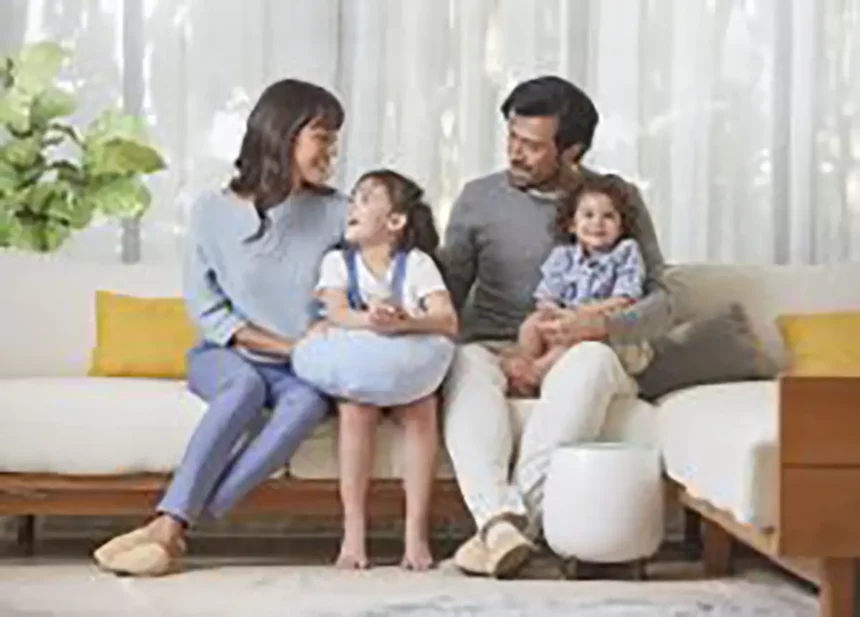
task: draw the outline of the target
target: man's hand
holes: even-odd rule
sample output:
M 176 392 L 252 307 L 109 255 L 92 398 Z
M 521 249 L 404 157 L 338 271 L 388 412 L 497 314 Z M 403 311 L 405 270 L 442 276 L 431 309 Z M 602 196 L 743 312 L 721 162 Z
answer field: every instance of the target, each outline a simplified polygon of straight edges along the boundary
M 531 358 L 519 353 L 517 349 L 510 349 L 502 352 L 500 365 L 504 374 L 508 379 L 508 390 L 511 395 L 525 397 L 532 396 L 537 393 L 540 384 L 540 380 L 535 369 L 534 362 Z
M 553 303 L 543 302 L 539 302 L 536 307 L 535 312 L 538 316 L 538 320 L 543 322 L 548 321 L 558 316 L 564 311 L 557 305 Z
M 579 342 L 590 340 L 604 340 L 607 335 L 606 317 L 601 314 L 584 314 L 568 309 L 558 310 L 558 311 L 547 319 L 542 321 L 538 326 L 541 333 L 550 345 L 570 347 Z

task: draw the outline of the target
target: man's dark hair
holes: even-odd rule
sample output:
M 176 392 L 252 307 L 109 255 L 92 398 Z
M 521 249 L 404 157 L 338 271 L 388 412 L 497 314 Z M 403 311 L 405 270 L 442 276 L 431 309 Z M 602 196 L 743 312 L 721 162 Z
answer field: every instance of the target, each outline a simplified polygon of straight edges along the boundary
M 540 116 L 554 116 L 558 122 L 558 129 L 554 139 L 560 154 L 576 143 L 583 146 L 580 157 L 590 148 L 599 119 L 599 114 L 593 102 L 587 94 L 570 82 L 557 76 L 542 76 L 519 83 L 511 92 L 502 104 L 501 111 L 506 119 L 512 114 L 529 117 Z

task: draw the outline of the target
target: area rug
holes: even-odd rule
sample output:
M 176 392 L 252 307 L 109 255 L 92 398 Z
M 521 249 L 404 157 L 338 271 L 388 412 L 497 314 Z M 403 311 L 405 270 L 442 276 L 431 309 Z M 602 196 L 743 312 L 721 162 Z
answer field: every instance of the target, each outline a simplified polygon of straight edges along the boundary
M 180 575 L 151 580 L 119 578 L 96 571 L 87 563 L 11 563 L 0 560 L 0 616 L 7 617 L 228 617 L 251 615 L 255 617 L 550 617 L 817 617 L 817 602 L 813 594 L 777 573 L 765 570 L 747 571 L 740 577 L 708 580 L 689 573 L 663 572 L 648 581 L 602 580 L 572 581 L 550 580 L 496 581 L 463 577 L 447 566 L 425 574 L 401 572 L 398 568 L 379 568 L 366 572 L 340 572 L 328 567 L 312 566 L 206 563 Z
M 559 617 L 571 615 L 586 617 L 688 617 L 696 616 L 721 617 L 816 617 L 817 605 L 812 595 L 787 583 L 780 578 L 760 573 L 751 573 L 742 579 L 632 582 L 620 581 L 528 581 L 506 582 L 465 579 L 461 577 L 408 582 L 395 576 L 387 586 L 371 584 L 361 589 L 347 584 L 342 585 L 335 598 L 306 595 L 293 606 L 296 615 L 308 617 L 441 617 L 449 615 L 464 617 Z

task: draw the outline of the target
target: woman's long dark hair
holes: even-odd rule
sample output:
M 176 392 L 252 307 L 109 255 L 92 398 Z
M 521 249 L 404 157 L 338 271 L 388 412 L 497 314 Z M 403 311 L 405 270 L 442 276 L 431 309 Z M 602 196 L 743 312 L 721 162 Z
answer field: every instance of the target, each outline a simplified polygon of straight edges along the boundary
M 266 211 L 284 201 L 293 189 L 292 164 L 294 143 L 299 132 L 312 122 L 328 130 L 339 130 L 343 123 L 344 113 L 342 106 L 336 97 L 326 89 L 310 83 L 294 79 L 286 79 L 270 84 L 262 94 L 250 114 L 238 157 L 235 162 L 237 173 L 229 184 L 229 188 L 238 195 L 252 199 L 260 222 L 259 228 L 247 241 L 255 241 L 265 234 L 267 221 Z M 327 187 L 311 187 L 318 190 L 328 191 Z
M 440 239 L 436 226 L 432 210 L 424 200 L 424 191 L 416 182 L 401 174 L 389 169 L 380 169 L 367 172 L 360 177 L 357 184 L 369 180 L 379 183 L 385 188 L 392 206 L 392 212 L 405 215 L 406 221 L 397 249 L 404 252 L 417 249 L 427 254 L 435 261 Z

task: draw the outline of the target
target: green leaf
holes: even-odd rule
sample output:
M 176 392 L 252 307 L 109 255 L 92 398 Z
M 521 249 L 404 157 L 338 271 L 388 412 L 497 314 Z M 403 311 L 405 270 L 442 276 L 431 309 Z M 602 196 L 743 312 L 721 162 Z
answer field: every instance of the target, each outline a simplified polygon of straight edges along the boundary
M 143 119 L 139 117 L 122 114 L 115 110 L 107 110 L 91 123 L 86 132 L 84 138 L 85 147 L 89 148 L 117 139 L 131 142 L 142 145 L 148 145 L 147 127 Z
M 21 186 L 26 187 L 40 180 L 46 169 L 43 158 L 40 156 L 41 164 L 32 166 L 32 167 L 25 169 L 18 169 L 21 179 Z
M 11 193 L 13 191 L 20 185 L 21 181 L 20 175 L 18 173 L 12 166 L 0 160 L 0 196 Z
M 23 132 L 28 131 L 30 126 L 30 115 L 31 111 L 32 97 L 17 89 L 10 89 L 0 99 L 0 125 L 7 125 L 12 131 Z
M 7 245 L 14 248 L 32 251 L 43 251 L 44 243 L 43 239 L 45 235 L 43 222 L 33 222 L 25 225 L 18 219 L 14 217 L 10 221 L 7 230 Z
M 75 165 L 68 161 L 55 161 L 49 165 L 49 168 L 57 172 L 57 178 L 70 184 L 81 184 L 85 179 L 82 171 Z
M 24 205 L 26 209 L 34 213 L 42 213 L 46 212 L 56 189 L 54 183 L 47 182 L 31 185 L 27 190 L 24 197 Z
M 13 76 L 14 84 L 13 88 L 34 96 L 38 95 L 48 88 L 57 76 L 63 63 L 68 56 L 68 52 L 60 45 L 50 42 L 41 42 L 24 46 L 13 66 Z
M 53 119 L 70 115 L 75 111 L 77 105 L 75 97 L 73 95 L 58 88 L 50 87 L 37 97 L 33 103 L 31 111 L 31 121 L 45 127 Z
M 0 247 L 10 246 L 11 238 L 14 232 L 13 229 L 16 228 L 17 223 L 12 210 L 11 203 L 10 203 L 0 198 Z
M 82 140 L 75 128 L 71 126 L 58 123 L 51 123 L 48 128 L 48 132 L 54 132 L 58 133 L 62 136 L 67 137 L 79 145 L 82 144 Z
M 15 190 L 8 193 L 4 196 L 0 202 L 4 204 L 4 208 L 9 212 L 16 215 L 23 210 L 29 188 L 27 187 L 20 187 Z
M 24 169 L 34 166 L 39 161 L 41 153 L 41 141 L 38 136 L 32 136 L 27 138 L 10 140 L 4 147 L 0 148 L 0 159 L 13 166 L 19 169 Z
M 151 194 L 145 185 L 136 178 L 117 178 L 105 184 L 84 192 L 82 199 L 86 202 L 86 206 L 90 211 L 112 217 L 136 217 L 142 214 L 149 206 L 151 202 Z
M 86 201 L 73 193 L 66 195 L 66 201 L 65 206 L 68 212 L 67 220 L 69 225 L 76 230 L 80 230 L 85 228 L 92 222 L 94 211 L 90 209 Z
M 38 186 L 43 187 L 39 194 L 41 208 L 40 212 L 53 220 L 61 222 L 65 225 L 77 229 L 81 229 L 87 226 L 92 219 L 93 212 L 90 208 L 91 204 L 87 204 L 84 200 L 80 199 L 74 187 L 67 182 L 60 180 L 50 183 L 44 183 Z M 33 196 L 31 200 L 36 201 L 37 197 Z
M 157 151 L 150 146 L 118 138 L 105 142 L 101 142 L 87 149 L 85 165 L 89 176 L 95 177 L 108 175 L 149 174 L 165 169 L 165 162 Z
M 62 221 L 50 220 L 43 227 L 43 250 L 53 252 L 60 248 L 60 247 L 71 234 L 71 229 L 68 223 Z

